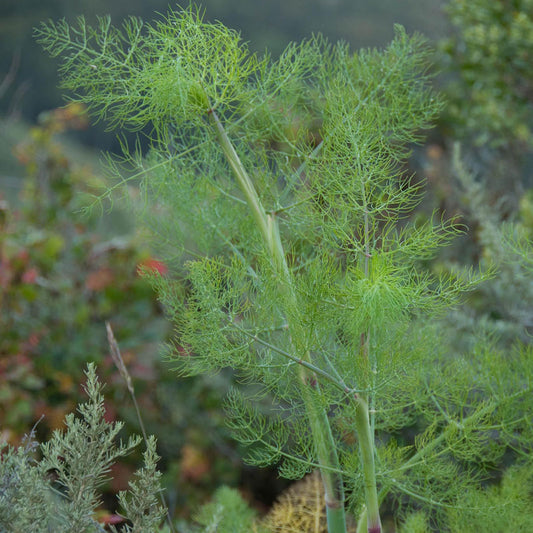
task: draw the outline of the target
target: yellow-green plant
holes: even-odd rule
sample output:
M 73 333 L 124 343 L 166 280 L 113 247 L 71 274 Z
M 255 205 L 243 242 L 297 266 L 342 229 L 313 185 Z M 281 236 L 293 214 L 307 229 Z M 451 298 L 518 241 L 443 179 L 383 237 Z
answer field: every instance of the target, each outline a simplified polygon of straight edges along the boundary
M 168 355 L 182 375 L 212 373 L 231 366 L 243 380 L 260 385 L 251 397 L 234 389 L 227 399 L 228 421 L 238 440 L 251 446 L 248 460 L 259 465 L 278 463 L 283 476 L 298 478 L 318 468 L 324 488 L 329 533 L 346 532 L 346 493 L 358 520 L 358 531 L 382 532 L 380 506 L 386 497 L 407 509 L 411 503 L 426 508 L 441 532 L 446 526 L 445 508 L 460 506 L 463 496 L 479 483 L 481 469 L 502 454 L 511 439 L 521 452 L 528 444 L 524 400 L 531 394 L 531 363 L 519 355 L 502 366 L 519 381 L 509 389 L 500 383 L 502 367 L 485 366 L 489 352 L 444 358 L 446 339 L 439 337 L 435 317 L 475 283 L 469 276 L 432 276 L 422 265 L 460 231 L 455 223 L 437 219 L 415 225 L 406 219 L 420 199 L 421 188 L 401 171 L 411 145 L 437 114 L 441 105 L 429 85 L 424 40 L 397 27 L 394 40 L 384 51 L 366 50 L 353 54 L 345 44 L 331 45 L 319 36 L 288 47 L 277 60 L 250 54 L 238 34 L 219 23 L 207 24 L 195 9 L 173 12 L 150 25 L 132 17 L 117 29 L 104 17 L 92 28 L 81 18 L 72 27 L 64 21 L 43 24 L 37 32 L 38 41 L 54 56 L 62 56 L 63 86 L 111 127 L 141 131 L 149 137 L 149 153 L 124 151 L 147 205 L 145 220 L 176 276 L 154 276 L 154 283 L 175 327 L 176 335 Z M 414 442 L 402 440 L 406 428 L 419 433 Z M 509 417 L 511 403 L 519 415 Z

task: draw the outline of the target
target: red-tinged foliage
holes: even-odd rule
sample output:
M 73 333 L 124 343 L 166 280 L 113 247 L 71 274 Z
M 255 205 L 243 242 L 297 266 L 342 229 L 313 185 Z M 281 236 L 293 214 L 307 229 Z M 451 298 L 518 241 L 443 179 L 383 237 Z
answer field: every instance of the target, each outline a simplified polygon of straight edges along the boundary
M 135 466 L 123 463 L 116 463 L 111 466 L 110 471 L 110 484 L 111 490 L 115 493 L 129 489 L 129 483 L 132 478 L 135 471 Z
M 190 444 L 185 444 L 181 450 L 181 459 L 180 464 L 181 470 L 181 474 L 184 480 L 198 483 L 206 478 L 212 467 L 209 458 L 205 452 L 205 450 L 203 450 Z
M 99 523 L 105 525 L 117 525 L 121 524 L 125 522 L 124 518 L 116 514 L 112 514 L 105 510 L 101 510 L 96 513 L 96 518 Z
M 113 317 L 116 329 L 122 340 L 130 342 L 134 360 L 144 349 L 143 335 L 162 319 L 148 282 L 135 275 L 137 264 L 147 255 L 131 237 L 117 241 L 95 232 L 95 220 L 79 215 L 80 199 L 99 179 L 71 162 L 54 136 L 59 132 L 87 127 L 87 120 L 83 107 L 74 104 L 42 115 L 40 125 L 33 128 L 27 139 L 18 145 L 15 152 L 20 162 L 25 165 L 27 175 L 17 208 L 13 208 L 5 201 L 1 200 L 0 265 L 0 327 L 3 333 L 0 339 L 0 417 L 3 426 L 9 427 L 10 440 L 17 442 L 44 413 L 45 419 L 39 425 L 39 432 L 60 427 L 63 417 L 82 396 L 77 384 L 83 381 L 82 369 L 87 360 L 100 361 L 107 353 L 104 321 Z M 154 361 L 147 360 L 142 363 L 149 367 Z M 113 373 L 116 369 L 108 368 L 107 373 Z M 153 343 L 149 350 L 154 353 Z
M 148 258 L 139 263 L 137 267 L 137 273 L 141 276 L 145 273 L 156 273 L 163 276 L 168 273 L 168 269 L 167 265 L 163 262 L 159 260 L 152 258 Z
M 36 281 L 38 276 L 38 272 L 37 268 L 33 267 L 30 268 L 24 271 L 21 278 L 22 283 L 32 284 L 36 283 Z
M 105 421 L 109 423 L 112 423 L 117 421 L 117 407 L 111 402 L 108 401 L 104 402 L 105 411 L 104 416 Z

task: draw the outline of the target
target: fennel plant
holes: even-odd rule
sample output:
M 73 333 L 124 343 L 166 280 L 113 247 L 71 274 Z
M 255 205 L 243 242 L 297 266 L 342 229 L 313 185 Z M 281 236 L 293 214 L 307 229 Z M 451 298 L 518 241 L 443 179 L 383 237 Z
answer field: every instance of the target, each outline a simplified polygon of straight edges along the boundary
M 332 45 L 319 36 L 288 46 L 278 59 L 250 53 L 237 32 L 204 21 L 201 14 L 193 8 L 171 12 L 150 25 L 131 17 L 119 29 L 104 17 L 92 28 L 81 17 L 75 24 L 44 22 L 35 34 L 49 54 L 62 57 L 62 85 L 111 129 L 140 131 L 150 144 L 147 154 L 124 143 L 124 154 L 113 162 L 118 177 L 123 163 L 131 173 L 108 192 L 132 182 L 141 190 L 143 219 L 175 276 L 152 278 L 177 333 L 167 355 L 182 375 L 189 376 L 230 367 L 245 381 L 262 386 L 248 395 L 235 388 L 226 399 L 228 422 L 238 440 L 251 446 L 247 460 L 257 465 L 278 464 L 282 475 L 295 479 L 318 468 L 324 488 L 329 533 L 346 533 L 346 508 L 356 514 L 359 532 L 382 532 L 380 509 L 385 499 L 393 506 L 425 512 L 431 521 L 446 521 L 446 509 L 458 509 L 465 494 L 480 487 L 476 470 L 488 455 L 502 453 L 521 417 L 510 419 L 494 445 L 486 435 L 504 426 L 499 414 L 513 401 L 519 402 L 531 391 L 529 384 L 491 395 L 497 374 L 478 371 L 486 350 L 470 361 L 459 356 L 445 360 L 445 339 L 439 334 L 436 318 L 481 279 L 471 275 L 433 275 L 424 265 L 461 230 L 454 220 L 431 219 L 420 222 L 407 219 L 421 199 L 422 188 L 402 170 L 411 147 L 431 124 L 442 106 L 430 86 L 425 41 L 396 26 L 394 39 L 386 49 L 351 52 L 345 43 Z M 420 432 L 413 442 L 401 437 L 404 428 Z M 477 376 L 476 391 L 471 393 L 473 376 Z

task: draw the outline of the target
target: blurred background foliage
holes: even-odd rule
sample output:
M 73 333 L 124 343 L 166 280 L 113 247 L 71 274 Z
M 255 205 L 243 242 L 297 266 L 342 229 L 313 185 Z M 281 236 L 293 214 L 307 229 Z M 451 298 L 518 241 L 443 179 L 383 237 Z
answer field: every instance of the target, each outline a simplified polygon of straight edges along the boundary
M 15 443 L 44 415 L 36 430 L 42 438 L 62 423 L 63 416 L 79 401 L 84 362 L 95 361 L 107 386 L 108 415 L 127 421 L 127 431 L 138 432 L 138 424 L 125 387 L 110 358 L 104 323 L 110 321 L 134 382 L 148 432 L 157 435 L 171 511 L 186 515 L 223 483 L 239 487 L 258 506 L 268 506 L 284 485 L 270 472 L 253 472 L 242 466 L 239 453 L 225 431 L 220 401 L 233 380 L 231 373 L 177 381 L 158 353 L 169 332 L 163 313 L 142 273 L 143 268 L 163 276 L 168 268 L 156 258 L 119 202 L 112 212 L 82 212 L 91 194 L 100 192 L 107 182 L 98 152 L 118 149 L 116 138 L 100 125 L 90 127 L 84 109 L 72 103 L 64 108 L 55 66 L 34 43 L 31 29 L 44 19 L 110 13 L 116 23 L 129 14 L 152 20 L 155 11 L 165 12 L 169 2 L 132 0 L 125 2 L 43 0 L 4 0 L 0 9 L 0 328 L 0 438 Z M 427 197 L 412 217 L 428 217 L 434 208 L 444 216 L 460 215 L 469 231 L 427 268 L 436 271 L 493 263 L 500 269 L 493 280 L 479 288 L 464 305 L 445 318 L 442 327 L 449 328 L 457 350 L 467 350 L 486 335 L 505 348 L 520 340 L 528 344 L 533 328 L 533 285 L 531 269 L 506 241 L 510 233 L 525 241 L 533 239 L 532 144 L 533 140 L 533 0 L 429 0 L 425 1 L 281 0 L 270 1 L 205 0 L 206 17 L 239 29 L 254 50 L 270 49 L 275 56 L 290 42 L 320 31 L 332 40 L 345 39 L 355 49 L 362 46 L 381 46 L 391 39 L 395 21 L 426 35 L 435 49 L 434 64 L 440 72 L 439 83 L 448 103 L 440 121 L 423 147 L 414 150 L 408 169 L 427 182 Z M 109 493 L 123 489 L 138 457 L 117 465 Z
M 76 162 L 70 150 L 55 137 L 66 129 L 87 127 L 88 121 L 83 108 L 72 105 L 41 114 L 39 122 L 14 149 L 14 154 L 25 168 L 26 176 L 15 207 L 3 199 L 1 206 L 0 258 L 0 439 L 17 444 L 37 421 L 37 436 L 44 439 L 54 430 L 62 427 L 64 417 L 83 397 L 81 386 L 86 361 L 96 362 L 102 378 L 106 383 L 107 417 L 127 422 L 126 433 L 139 433 L 139 423 L 125 386 L 112 360 L 104 324 L 109 321 L 120 344 L 124 360 L 134 381 L 137 397 L 148 432 L 158 435 L 163 470 L 167 473 L 171 508 L 188 509 L 206 498 L 215 483 L 246 484 L 246 472 L 241 466 L 238 453 L 231 447 L 223 425 L 220 401 L 230 382 L 229 376 L 177 381 L 158 357 L 160 344 L 167 336 L 169 328 L 144 272 L 160 275 L 167 273 L 167 266 L 152 256 L 137 235 L 130 219 L 118 209 L 107 215 L 81 212 L 88 195 L 100 189 L 102 180 L 91 168 Z M 124 489 L 139 457 L 129 457 L 127 461 L 116 465 L 109 490 L 112 494 Z

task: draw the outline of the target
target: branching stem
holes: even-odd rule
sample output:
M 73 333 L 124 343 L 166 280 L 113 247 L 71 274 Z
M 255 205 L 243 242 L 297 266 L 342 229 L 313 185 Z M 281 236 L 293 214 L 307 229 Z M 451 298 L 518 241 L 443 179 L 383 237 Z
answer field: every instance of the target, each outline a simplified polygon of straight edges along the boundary
M 247 331 L 234 322 L 233 321 L 231 325 L 239 331 L 253 340 L 288 359 L 304 367 L 315 374 L 320 376 L 332 384 L 344 393 L 348 395 L 353 395 L 359 392 L 358 390 L 349 388 L 344 382 L 313 364 L 282 349 Z
M 317 407 L 315 394 L 319 393 L 317 381 L 313 376 L 317 374 L 306 366 L 311 365 L 310 354 L 306 353 L 302 358 L 295 358 L 299 364 L 303 398 L 309 418 L 314 444 L 321 468 L 321 474 L 325 490 L 326 509 L 329 533 L 346 533 L 346 525 L 344 505 L 344 488 L 342 476 L 336 472 L 340 470 L 336 446 L 326 412 L 321 407 Z M 291 278 L 280 236 L 277 218 L 272 214 L 267 214 L 261 203 L 259 196 L 220 120 L 215 110 L 211 108 L 208 114 L 215 128 L 221 148 L 245 197 L 271 258 L 272 264 L 286 290 L 290 308 L 297 309 L 296 300 Z M 295 329 L 295 324 L 289 324 L 289 330 Z M 309 384 L 314 384 L 310 389 Z

